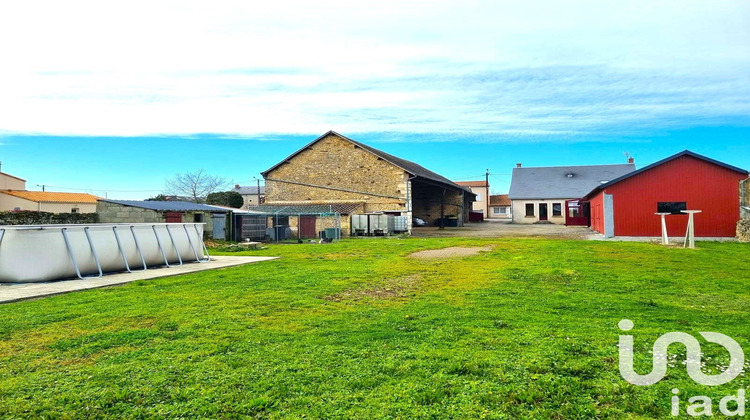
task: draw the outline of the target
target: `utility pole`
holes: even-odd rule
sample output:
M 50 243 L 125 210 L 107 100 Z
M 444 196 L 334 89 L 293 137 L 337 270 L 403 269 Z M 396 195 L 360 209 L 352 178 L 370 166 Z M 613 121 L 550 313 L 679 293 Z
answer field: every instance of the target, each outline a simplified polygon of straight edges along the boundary
M 257 206 L 260 206 L 261 202 L 260 183 L 260 179 L 254 176 L 252 177 L 257 180 L 257 188 L 256 192 L 257 198 Z
M 490 204 L 490 195 L 489 180 L 488 182 L 489 176 L 489 169 L 486 169 L 486 189 L 485 193 L 486 209 L 486 216 L 484 217 L 489 218 L 490 216 L 489 210 Z

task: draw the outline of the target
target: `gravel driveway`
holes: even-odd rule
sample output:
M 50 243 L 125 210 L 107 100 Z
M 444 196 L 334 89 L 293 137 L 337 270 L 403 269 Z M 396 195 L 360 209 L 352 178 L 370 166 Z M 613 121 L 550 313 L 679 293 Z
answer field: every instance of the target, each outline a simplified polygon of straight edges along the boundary
M 437 227 L 414 227 L 412 235 L 416 237 L 550 237 L 587 240 L 592 239 L 601 239 L 602 236 L 586 227 L 574 226 L 565 226 L 550 224 L 514 224 L 504 221 L 486 221 L 477 223 L 468 223 L 463 227 L 448 227 L 442 230 Z

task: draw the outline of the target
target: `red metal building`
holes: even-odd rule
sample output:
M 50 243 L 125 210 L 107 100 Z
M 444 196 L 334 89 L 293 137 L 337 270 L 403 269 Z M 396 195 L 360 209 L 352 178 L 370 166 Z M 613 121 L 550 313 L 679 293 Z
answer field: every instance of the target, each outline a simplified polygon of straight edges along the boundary
M 669 236 L 685 236 L 688 217 L 679 210 L 702 210 L 695 217 L 695 234 L 699 237 L 735 237 L 736 225 L 740 217 L 739 181 L 748 178 L 748 171 L 708 158 L 687 150 L 598 186 L 583 199 L 590 204 L 591 228 L 607 236 L 661 236 L 661 222 L 657 212 L 671 212 L 666 218 Z

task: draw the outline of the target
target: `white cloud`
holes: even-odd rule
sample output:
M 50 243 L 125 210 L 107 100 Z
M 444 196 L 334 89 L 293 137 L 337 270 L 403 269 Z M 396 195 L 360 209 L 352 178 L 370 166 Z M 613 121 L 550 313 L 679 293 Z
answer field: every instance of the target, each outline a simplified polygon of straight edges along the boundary
M 369 4 L 333 1 L 307 2 L 144 2 L 31 2 L 4 3 L 0 8 L 0 88 L 0 132 L 96 135 L 180 134 L 207 132 L 247 135 L 267 133 L 317 133 L 333 128 L 343 132 L 423 132 L 498 133 L 508 136 L 579 136 L 593 133 L 721 123 L 750 124 L 750 29 L 746 24 L 750 3 L 678 1 L 653 2 L 574 1 L 486 2 L 482 1 L 376 2 Z

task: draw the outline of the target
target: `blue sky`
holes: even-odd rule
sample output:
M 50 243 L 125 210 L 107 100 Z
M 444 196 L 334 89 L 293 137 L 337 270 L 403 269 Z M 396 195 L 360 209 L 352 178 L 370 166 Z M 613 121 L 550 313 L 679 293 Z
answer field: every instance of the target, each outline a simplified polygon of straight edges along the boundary
M 640 167 L 687 148 L 734 165 L 750 169 L 750 2 L 644 1 L 437 1 L 385 1 L 369 4 L 335 1 L 306 2 L 290 1 L 261 5 L 255 2 L 131 2 L 115 5 L 102 2 L 7 2 L 0 5 L 0 56 L 6 65 L 0 67 L 0 159 L 3 171 L 27 179 L 29 190 L 43 184 L 53 191 L 87 191 L 112 198 L 144 198 L 162 191 L 165 177 L 199 168 L 242 184 L 330 128 L 455 179 L 478 178 L 489 167 L 493 192 L 507 192 L 510 171 L 517 161 L 527 166 L 621 163 L 627 151 Z

